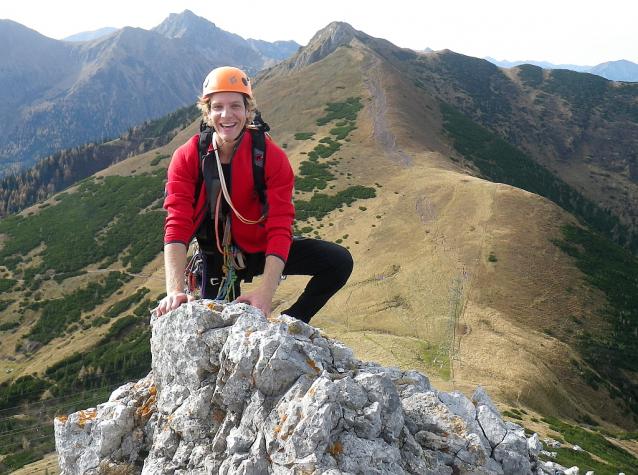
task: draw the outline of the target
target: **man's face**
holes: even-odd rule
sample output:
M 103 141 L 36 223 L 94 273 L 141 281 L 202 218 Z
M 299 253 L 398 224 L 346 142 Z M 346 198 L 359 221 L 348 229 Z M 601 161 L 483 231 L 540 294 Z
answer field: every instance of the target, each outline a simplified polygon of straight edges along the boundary
M 243 94 L 235 92 L 218 92 L 212 94 L 210 100 L 211 109 L 209 117 L 219 137 L 225 142 L 230 142 L 235 140 L 239 136 L 246 125 L 251 112 L 245 107 Z

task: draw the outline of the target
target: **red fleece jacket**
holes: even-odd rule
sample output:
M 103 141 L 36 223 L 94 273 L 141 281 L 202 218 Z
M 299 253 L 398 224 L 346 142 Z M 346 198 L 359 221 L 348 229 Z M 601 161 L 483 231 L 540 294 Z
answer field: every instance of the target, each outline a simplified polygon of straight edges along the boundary
M 274 255 L 286 261 L 292 240 L 292 225 L 295 213 L 292 201 L 292 191 L 294 183 L 294 175 L 285 152 L 267 138 L 265 173 L 266 193 L 269 210 L 266 220 L 253 225 L 243 223 L 231 212 L 232 233 L 236 244 L 243 250 L 250 253 L 263 252 L 267 255 Z M 194 236 L 208 209 L 206 187 L 202 185 L 199 197 L 195 204 L 195 191 L 200 175 L 198 149 L 199 134 L 195 136 L 175 151 L 168 169 L 168 180 L 164 205 L 168 212 L 165 224 L 165 244 L 179 242 L 188 245 Z M 233 205 L 245 219 L 258 220 L 262 214 L 262 206 L 254 190 L 252 167 L 252 135 L 246 132 L 231 161 L 231 183 L 227 184 Z

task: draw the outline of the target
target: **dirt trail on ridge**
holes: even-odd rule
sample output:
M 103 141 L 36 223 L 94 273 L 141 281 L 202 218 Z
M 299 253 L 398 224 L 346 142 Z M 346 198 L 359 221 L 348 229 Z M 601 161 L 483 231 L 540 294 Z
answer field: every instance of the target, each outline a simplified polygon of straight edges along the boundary
M 381 62 L 375 54 L 370 54 L 371 64 L 366 68 L 362 68 L 362 72 L 364 76 L 366 85 L 372 97 L 371 109 L 374 128 L 372 139 L 377 141 L 386 151 L 390 160 L 404 167 L 409 167 L 413 164 L 410 156 L 396 147 L 396 139 L 393 133 L 389 129 L 387 121 L 387 100 L 384 89 L 381 84 L 380 73 Z

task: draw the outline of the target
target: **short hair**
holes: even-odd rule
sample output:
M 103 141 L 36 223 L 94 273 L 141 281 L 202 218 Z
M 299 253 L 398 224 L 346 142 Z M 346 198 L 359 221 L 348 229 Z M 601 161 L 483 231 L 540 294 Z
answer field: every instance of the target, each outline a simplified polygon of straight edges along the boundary
M 210 100 L 213 94 L 209 94 L 200 98 L 197 104 L 198 108 L 203 114 L 203 120 L 207 125 L 212 126 L 212 124 L 209 117 L 211 110 Z M 248 123 L 252 122 L 256 116 L 257 104 L 255 98 L 249 98 L 246 94 L 242 94 L 245 108 L 248 109 L 251 113 L 248 119 Z

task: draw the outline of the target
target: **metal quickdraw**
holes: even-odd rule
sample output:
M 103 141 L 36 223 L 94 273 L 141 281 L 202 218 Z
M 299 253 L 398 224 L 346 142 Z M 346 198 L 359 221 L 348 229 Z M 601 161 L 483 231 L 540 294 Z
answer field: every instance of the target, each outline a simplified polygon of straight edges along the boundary
M 197 298 L 201 296 L 202 287 L 205 277 L 205 266 L 204 262 L 205 257 L 196 241 L 193 245 L 193 254 L 185 270 L 186 286 L 185 293 L 194 297 Z
M 228 215 L 224 227 L 224 234 L 219 251 L 224 255 L 223 275 L 217 298 L 217 300 L 224 300 L 231 301 L 237 299 L 235 283 L 237 279 L 237 270 L 242 270 L 246 268 L 244 256 L 240 249 L 236 246 L 232 244 L 231 225 L 231 219 Z

